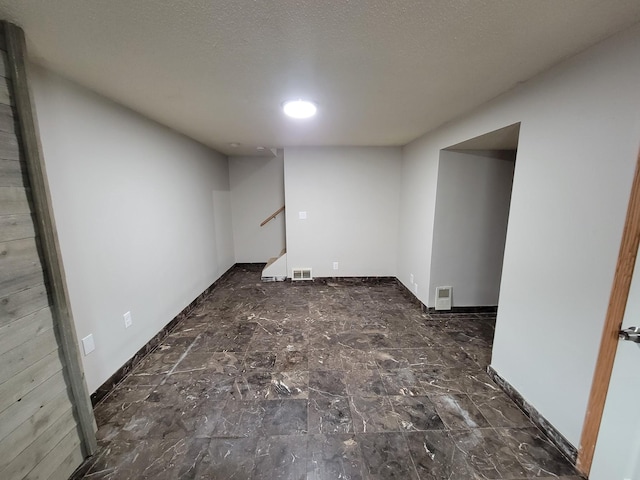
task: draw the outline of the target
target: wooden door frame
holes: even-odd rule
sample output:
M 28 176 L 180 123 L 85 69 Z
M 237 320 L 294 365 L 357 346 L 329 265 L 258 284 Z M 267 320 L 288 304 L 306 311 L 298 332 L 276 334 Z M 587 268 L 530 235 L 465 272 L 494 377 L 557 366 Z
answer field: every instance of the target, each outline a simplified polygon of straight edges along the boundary
M 576 466 L 581 473 L 588 476 L 590 472 L 612 373 L 616 353 L 619 341 L 618 335 L 623 321 L 629 292 L 640 241 L 640 153 L 639 151 L 636 165 L 622 238 L 600 346 L 579 447 L 577 462 Z
M 43 261 L 48 280 L 56 333 L 64 361 L 66 379 L 72 396 L 85 457 L 92 455 L 96 450 L 96 424 L 82 366 L 78 343 L 72 316 L 66 280 L 53 212 L 49 187 L 41 147 L 37 122 L 31 93 L 28 82 L 26 65 L 27 53 L 24 33 L 21 28 L 3 20 L 0 24 L 0 40 L 6 47 L 8 63 L 7 67 L 10 78 L 17 121 L 16 126 L 19 133 L 21 155 L 26 163 L 33 205 L 34 221 L 42 251 Z

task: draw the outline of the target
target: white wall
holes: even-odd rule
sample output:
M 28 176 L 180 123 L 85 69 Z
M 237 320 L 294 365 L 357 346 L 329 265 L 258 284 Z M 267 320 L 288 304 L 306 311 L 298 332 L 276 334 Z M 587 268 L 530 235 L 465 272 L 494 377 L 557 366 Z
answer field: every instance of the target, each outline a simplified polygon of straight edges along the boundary
M 82 88 L 40 67 L 31 66 L 31 78 L 43 149 L 77 334 L 80 339 L 89 334 L 94 334 L 96 350 L 83 360 L 89 390 L 93 392 L 178 313 L 234 263 L 227 159 L 214 151 Z M 122 315 L 129 310 L 134 324 L 125 330 Z
M 435 287 L 440 286 L 453 286 L 452 306 L 493 306 L 498 304 L 498 300 L 514 168 L 515 152 L 460 152 L 443 150 L 440 155 L 439 163 L 429 290 L 429 306 L 435 306 Z
M 396 276 L 396 271 L 401 152 L 401 148 L 387 147 L 337 147 L 333 148 L 286 148 L 284 153 L 287 238 L 287 259 L 290 276 L 292 267 L 312 267 L 314 277 L 345 276 Z M 308 213 L 305 221 L 298 218 L 301 211 Z M 333 270 L 332 266 L 335 261 L 339 262 L 339 270 Z
M 616 261 L 640 138 L 640 27 L 635 27 L 584 52 L 460 119 L 422 137 L 403 149 L 402 211 L 398 278 L 408 287 L 410 272 L 422 286 L 429 284 L 432 232 L 436 190 L 434 174 L 441 149 L 517 122 L 521 124 L 503 269 L 497 325 L 492 366 L 576 446 L 579 440 Z M 428 293 L 420 288 L 417 295 L 424 303 L 428 303 Z
M 284 204 L 284 165 L 283 154 L 280 150 L 276 158 L 252 157 L 229 157 L 229 166 L 235 259 L 239 263 L 260 263 L 278 255 L 285 246 L 285 217 L 283 212 L 261 228 L 259 224 Z

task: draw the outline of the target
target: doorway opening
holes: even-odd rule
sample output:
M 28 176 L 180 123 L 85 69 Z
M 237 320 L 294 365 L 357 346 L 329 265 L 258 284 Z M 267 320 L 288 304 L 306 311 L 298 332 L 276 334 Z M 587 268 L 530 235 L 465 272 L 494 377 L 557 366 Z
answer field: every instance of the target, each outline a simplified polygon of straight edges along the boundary
M 436 289 L 445 286 L 452 287 L 452 309 L 462 309 L 497 308 L 498 303 L 512 189 L 520 128 L 521 124 L 517 123 L 448 147 L 440 151 L 436 199 L 429 295 L 429 306 L 436 305 Z

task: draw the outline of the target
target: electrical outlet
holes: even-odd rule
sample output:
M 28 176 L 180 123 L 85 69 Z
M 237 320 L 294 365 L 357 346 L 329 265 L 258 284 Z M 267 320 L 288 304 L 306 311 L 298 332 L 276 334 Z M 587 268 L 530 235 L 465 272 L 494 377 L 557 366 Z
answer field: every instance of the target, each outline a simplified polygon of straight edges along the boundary
M 333 270 L 338 270 L 339 268 L 339 262 L 333 262 Z
M 410 283 L 413 284 L 414 282 L 414 275 L 412 274 L 410 274 Z
M 128 328 L 132 326 L 132 317 L 130 312 L 128 311 L 123 315 L 125 328 Z
M 299 219 L 303 220 L 306 219 L 307 219 L 307 212 L 305 211 L 299 211 Z
M 90 334 L 84 338 L 83 337 L 82 342 L 84 353 L 85 356 L 95 350 L 95 344 L 94 339 L 92 334 Z

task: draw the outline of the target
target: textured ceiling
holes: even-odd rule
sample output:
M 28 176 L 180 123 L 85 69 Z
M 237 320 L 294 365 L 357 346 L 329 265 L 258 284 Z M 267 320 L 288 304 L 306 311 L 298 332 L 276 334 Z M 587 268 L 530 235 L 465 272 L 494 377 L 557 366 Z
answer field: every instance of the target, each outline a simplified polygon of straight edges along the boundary
M 350 0 L 194 0 L 190 1 L 148 0 L 0 0 L 0 16 L 24 27 L 32 59 L 81 84 L 223 152 L 245 154 L 258 145 L 273 147 L 300 145 L 402 145 L 610 35 L 640 21 L 639 0 Z M 281 101 L 301 96 L 318 102 L 320 114 L 312 120 L 294 121 L 284 117 L 280 109 Z M 240 150 L 228 147 L 231 142 L 241 142 Z

